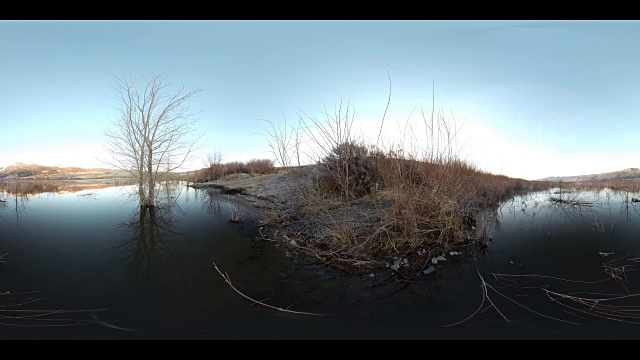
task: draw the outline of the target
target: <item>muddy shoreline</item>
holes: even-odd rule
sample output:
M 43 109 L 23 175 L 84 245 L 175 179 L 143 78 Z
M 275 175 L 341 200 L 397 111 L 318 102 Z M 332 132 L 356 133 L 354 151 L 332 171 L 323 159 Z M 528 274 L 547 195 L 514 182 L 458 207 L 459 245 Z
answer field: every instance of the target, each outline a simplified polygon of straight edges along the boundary
M 290 185 L 287 181 L 285 172 L 276 174 L 258 175 L 253 176 L 246 174 L 235 174 L 225 179 L 202 183 L 193 183 L 186 185 L 192 188 L 201 189 L 206 189 L 222 195 L 234 195 L 233 200 L 242 203 L 246 205 L 250 205 L 258 210 L 267 211 L 277 209 L 293 201 Z

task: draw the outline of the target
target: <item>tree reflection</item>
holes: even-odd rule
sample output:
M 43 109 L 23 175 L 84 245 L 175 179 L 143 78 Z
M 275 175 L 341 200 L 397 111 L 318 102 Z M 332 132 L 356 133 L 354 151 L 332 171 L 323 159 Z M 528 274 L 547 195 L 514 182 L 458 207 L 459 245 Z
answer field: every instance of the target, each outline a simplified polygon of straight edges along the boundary
M 221 205 L 219 200 L 214 193 L 209 192 L 205 192 L 202 197 L 201 202 L 202 210 L 207 212 L 208 214 L 212 214 L 216 216 L 221 216 Z
M 137 206 L 127 221 L 119 225 L 121 236 L 109 250 L 116 254 L 121 263 L 129 267 L 138 286 L 146 282 L 152 283 L 157 285 L 161 283 L 164 272 L 169 270 L 174 256 L 173 244 L 184 237 L 178 228 L 179 221 L 185 214 L 180 208 L 175 201 L 179 195 L 181 190 L 177 187 L 167 184 L 163 192 L 163 203 L 153 207 L 144 207 Z
M 11 213 L 10 217 L 14 217 L 17 225 L 19 226 L 21 220 L 28 213 L 28 209 L 27 205 L 29 200 L 30 194 L 16 195 L 12 195 L 7 192 L 2 192 L 0 195 L 0 214 L 5 211 Z

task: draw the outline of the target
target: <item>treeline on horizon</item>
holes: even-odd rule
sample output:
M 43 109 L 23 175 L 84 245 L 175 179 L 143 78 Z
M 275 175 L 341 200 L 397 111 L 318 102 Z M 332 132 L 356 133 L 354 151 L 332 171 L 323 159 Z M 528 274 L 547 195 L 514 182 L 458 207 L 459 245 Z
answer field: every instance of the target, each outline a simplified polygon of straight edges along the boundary
M 235 161 L 222 163 L 219 153 L 213 155 L 209 155 L 205 168 L 198 170 L 191 176 L 190 181 L 198 183 L 218 180 L 228 175 L 241 173 L 255 175 L 263 175 L 276 173 L 278 171 L 273 160 L 267 159 L 252 159 L 247 162 Z

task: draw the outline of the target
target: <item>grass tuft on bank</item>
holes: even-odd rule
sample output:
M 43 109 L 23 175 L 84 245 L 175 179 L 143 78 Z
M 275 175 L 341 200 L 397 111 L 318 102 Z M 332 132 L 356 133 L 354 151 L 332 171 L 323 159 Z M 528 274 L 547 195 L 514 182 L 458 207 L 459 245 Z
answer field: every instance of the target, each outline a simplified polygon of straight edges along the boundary
M 393 256 L 408 259 L 408 270 L 423 270 L 431 258 L 461 245 L 475 243 L 486 246 L 487 235 L 476 221 L 477 214 L 484 209 L 496 208 L 500 202 L 520 193 L 550 188 L 554 183 L 530 181 L 484 172 L 462 158 L 455 142 L 459 129 L 455 122 L 432 110 L 430 117 L 423 115 L 424 133 L 418 136 L 414 127 L 409 127 L 404 137 L 384 147 L 379 135 L 375 142 L 366 142 L 354 132 L 352 107 L 341 103 L 330 113 L 326 110 L 320 118 L 301 112 L 298 123 L 289 127 L 268 121 L 267 136 L 278 163 L 285 172 L 291 200 L 271 215 L 267 223 L 273 230 L 271 234 L 286 241 L 296 249 L 332 266 L 354 273 L 367 271 L 387 265 Z M 305 157 L 308 165 L 300 164 Z

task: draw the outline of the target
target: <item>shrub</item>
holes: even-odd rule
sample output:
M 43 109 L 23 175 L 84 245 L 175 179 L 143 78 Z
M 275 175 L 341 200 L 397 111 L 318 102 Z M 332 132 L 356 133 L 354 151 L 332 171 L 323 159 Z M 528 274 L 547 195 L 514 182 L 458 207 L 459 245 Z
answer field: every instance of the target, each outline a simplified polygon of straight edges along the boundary
M 376 177 L 373 158 L 370 156 L 368 148 L 362 145 L 351 142 L 345 142 L 334 147 L 329 155 L 324 158 L 321 163 L 319 179 L 319 184 L 322 190 L 335 194 L 339 194 L 351 198 L 357 198 L 369 193 L 374 185 Z
M 233 161 L 235 162 L 229 162 L 225 164 L 225 175 L 241 173 L 250 173 L 249 167 L 245 164 L 245 163 L 237 161 Z
M 275 173 L 275 161 L 268 159 L 252 159 L 246 164 L 252 174 L 270 174 Z

